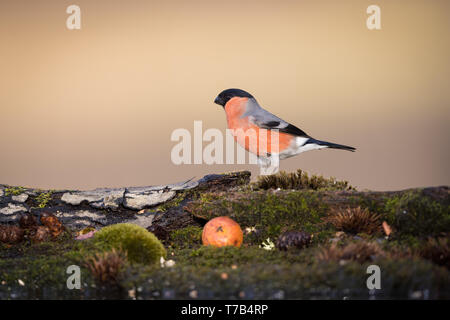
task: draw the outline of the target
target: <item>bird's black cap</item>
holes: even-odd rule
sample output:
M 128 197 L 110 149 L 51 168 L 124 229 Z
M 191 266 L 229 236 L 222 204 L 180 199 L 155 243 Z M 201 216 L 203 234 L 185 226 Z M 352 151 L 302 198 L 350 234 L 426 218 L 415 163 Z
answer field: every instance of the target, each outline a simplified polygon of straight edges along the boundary
M 253 96 L 247 92 L 243 90 L 239 89 L 226 89 L 219 94 L 213 102 L 224 107 L 227 102 L 232 98 L 235 97 L 242 97 L 253 98 Z

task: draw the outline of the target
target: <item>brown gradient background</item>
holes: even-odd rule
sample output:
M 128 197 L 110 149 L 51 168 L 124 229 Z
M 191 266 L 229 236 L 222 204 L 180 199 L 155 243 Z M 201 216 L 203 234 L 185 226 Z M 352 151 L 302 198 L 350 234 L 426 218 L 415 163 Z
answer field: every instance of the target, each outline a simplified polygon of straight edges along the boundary
M 224 110 L 211 102 L 222 89 L 236 87 L 250 91 L 264 107 L 303 129 L 313 137 L 357 147 L 357 153 L 329 150 L 309 152 L 282 162 L 282 169 L 291 171 L 300 168 L 310 172 L 347 179 L 359 188 L 390 189 L 450 184 L 449 119 L 450 111 L 450 1 L 355 0 L 351 1 L 200 1 L 196 0 L 158 1 L 34 1 L 13 0 L 0 2 L 0 183 L 47 188 L 82 188 L 163 184 L 212 173 L 251 168 L 253 175 L 259 172 L 257 167 L 246 165 L 226 166 L 188 165 L 174 166 L 170 159 L 170 151 L 176 143 L 170 141 L 171 132 L 178 127 L 193 130 L 193 120 L 203 120 L 203 128 L 226 129 Z M 369 31 L 366 27 L 366 9 L 371 3 L 381 6 L 382 31 Z M 66 30 L 66 6 L 78 4 L 82 11 L 82 30 Z

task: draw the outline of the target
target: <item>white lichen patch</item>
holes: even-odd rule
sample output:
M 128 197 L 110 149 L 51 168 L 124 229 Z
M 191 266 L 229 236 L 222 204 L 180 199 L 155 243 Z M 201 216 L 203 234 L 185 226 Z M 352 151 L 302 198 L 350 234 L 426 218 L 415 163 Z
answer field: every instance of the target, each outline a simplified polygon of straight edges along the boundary
M 20 205 L 16 205 L 11 203 L 8 203 L 8 206 L 0 209 L 0 214 L 6 215 L 10 215 L 15 214 L 21 212 L 26 212 L 27 210 L 24 206 Z
M 134 210 L 141 210 L 147 207 L 155 206 L 170 200 L 176 196 L 176 192 L 172 191 L 164 192 L 161 190 L 159 191 L 146 193 L 148 192 L 134 191 L 126 191 L 123 204 L 126 208 Z
M 14 195 L 12 196 L 12 200 L 16 202 L 23 203 L 27 201 L 29 197 L 26 193 L 23 193 L 19 195 Z

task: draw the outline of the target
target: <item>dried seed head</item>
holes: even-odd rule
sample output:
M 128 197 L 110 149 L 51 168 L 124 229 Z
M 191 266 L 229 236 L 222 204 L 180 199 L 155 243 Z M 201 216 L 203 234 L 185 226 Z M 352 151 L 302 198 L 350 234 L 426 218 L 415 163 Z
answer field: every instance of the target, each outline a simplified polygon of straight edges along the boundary
M 379 215 L 371 212 L 367 209 L 362 209 L 359 207 L 354 208 L 340 209 L 333 209 L 330 214 L 325 220 L 330 223 L 338 230 L 354 234 L 361 233 L 373 234 L 376 233 L 381 232 L 381 226 L 380 219 Z
M 121 272 L 127 261 L 127 256 L 125 251 L 113 249 L 108 252 L 98 253 L 94 256 L 87 259 L 85 263 L 86 266 L 94 277 L 96 281 L 102 284 L 116 284 L 120 278 Z

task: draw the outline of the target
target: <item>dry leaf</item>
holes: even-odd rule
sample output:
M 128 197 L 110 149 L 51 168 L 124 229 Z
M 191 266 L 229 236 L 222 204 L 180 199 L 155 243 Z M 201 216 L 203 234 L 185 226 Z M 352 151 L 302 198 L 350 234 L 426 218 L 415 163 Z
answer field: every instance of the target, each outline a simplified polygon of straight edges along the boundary
M 16 226 L 4 225 L 0 225 L 0 242 L 2 242 L 12 244 L 17 243 L 22 241 L 24 237 L 24 231 L 20 228 Z
M 50 231 L 51 234 L 53 238 L 57 238 L 64 230 L 64 227 L 62 223 L 53 215 L 49 213 L 43 213 L 40 219 L 43 225 L 47 227 Z
M 384 231 L 387 236 L 388 236 L 392 233 L 392 229 L 391 228 L 386 221 L 383 221 L 382 226 Z

